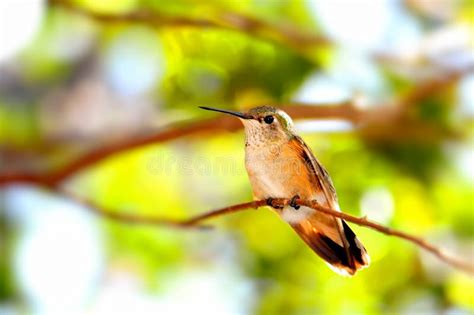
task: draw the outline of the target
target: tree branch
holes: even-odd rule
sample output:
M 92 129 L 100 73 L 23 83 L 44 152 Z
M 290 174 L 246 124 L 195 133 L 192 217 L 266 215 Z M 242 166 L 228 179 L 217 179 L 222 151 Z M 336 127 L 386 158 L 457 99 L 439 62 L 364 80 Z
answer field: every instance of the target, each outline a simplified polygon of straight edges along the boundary
M 212 133 L 226 131 L 234 131 L 242 128 L 241 122 L 232 117 L 220 116 L 215 118 L 184 124 L 179 124 L 155 133 L 129 139 L 123 141 L 115 144 L 104 147 L 99 147 L 83 154 L 57 170 L 45 173 L 44 175 L 27 173 L 11 173 L 7 172 L 0 175 L 0 187 L 12 183 L 30 183 L 52 188 L 60 184 L 65 180 L 85 169 L 113 155 L 147 145 L 161 143 L 205 132 Z M 321 119 L 330 118 L 337 118 L 344 119 L 357 123 L 361 118 L 362 112 L 350 102 L 334 105 L 320 105 L 316 106 L 297 104 L 290 104 L 280 107 L 296 119 L 307 118 Z
M 372 229 L 387 235 L 394 236 L 410 242 L 424 249 L 437 257 L 446 263 L 456 268 L 474 275 L 474 265 L 447 254 L 439 248 L 419 237 L 394 229 L 382 225 L 373 221 L 368 220 L 366 217 L 357 217 L 320 206 L 316 201 L 300 201 L 302 202 L 297 202 L 299 205 L 306 206 L 329 215 L 340 218 L 358 225 Z M 283 199 L 280 201 L 284 204 L 288 204 L 289 200 Z
M 137 214 L 118 212 L 114 210 L 108 209 L 98 205 L 86 199 L 71 193 L 64 190 L 59 190 L 58 192 L 75 201 L 85 206 L 91 213 L 110 220 L 131 225 L 135 225 L 162 226 L 174 228 L 193 228 L 205 230 L 212 228 L 210 226 L 202 225 L 198 222 L 203 220 L 184 221 L 180 221 L 166 218 L 145 216 Z M 195 218 L 202 217 L 200 216 Z
M 459 269 L 474 275 L 474 265 L 447 254 L 441 249 L 419 237 L 385 226 L 373 221 L 369 220 L 365 217 L 358 217 L 354 216 L 328 208 L 320 206 L 315 200 L 310 201 L 304 200 L 297 200 L 296 203 L 301 206 L 305 206 L 332 216 L 340 218 L 363 227 L 369 228 L 381 233 L 408 241 L 429 252 L 444 262 L 455 268 Z M 127 224 L 136 224 L 158 226 L 164 226 L 180 228 L 191 228 L 195 227 L 202 228 L 207 228 L 207 226 L 198 225 L 203 221 L 221 216 L 246 210 L 253 208 L 256 209 L 267 205 L 267 200 L 257 200 L 238 204 L 210 211 L 194 217 L 184 220 L 176 220 L 151 217 L 146 217 L 127 214 L 112 213 L 96 207 L 91 210 L 100 216 Z M 289 205 L 291 199 L 280 198 L 271 200 L 273 204 L 283 207 Z
M 424 99 L 428 96 L 435 94 L 444 89 L 450 86 L 466 75 L 474 73 L 474 64 L 472 63 L 461 70 L 450 71 L 446 73 L 441 77 L 437 77 L 427 81 L 422 84 L 418 85 L 417 88 L 411 90 L 403 96 L 399 98 L 398 102 L 400 106 L 409 106 L 415 104 Z
M 460 71 L 452 72 L 441 78 L 437 78 L 419 85 L 392 103 L 376 106 L 366 109 L 362 109 L 352 101 L 335 104 L 312 104 L 290 103 L 273 105 L 285 111 L 294 119 L 342 119 L 353 123 L 358 129 L 359 134 L 364 138 L 374 140 L 387 139 L 396 140 L 405 139 L 426 141 L 430 139 L 438 139 L 441 134 L 447 131 L 441 131 L 432 125 L 410 120 L 406 113 L 409 106 L 418 102 L 438 91 L 448 87 L 464 75 L 473 72 L 474 66 Z M 241 123 L 233 117 L 219 116 L 219 117 L 186 124 L 181 124 L 150 134 L 125 140 L 121 142 L 104 147 L 99 147 L 83 154 L 57 170 L 48 172 L 44 174 L 18 173 L 5 172 L 0 175 L 0 187 L 12 183 L 25 183 L 36 184 L 51 188 L 57 186 L 67 179 L 95 164 L 113 155 L 147 145 L 161 143 L 204 132 L 211 133 L 226 131 L 234 131 L 242 128 Z
M 13 183 L 24 183 L 35 184 L 51 188 L 60 185 L 63 181 L 72 177 L 82 171 L 114 155 L 147 145 L 162 143 L 184 137 L 205 133 L 211 133 L 227 131 L 235 131 L 242 128 L 241 123 L 235 118 L 223 116 L 184 125 L 179 125 L 151 134 L 124 140 L 121 142 L 103 147 L 98 147 L 79 156 L 58 169 L 41 174 L 26 172 L 5 171 L 0 174 L 0 187 Z M 387 108 L 392 114 L 388 114 L 375 123 L 371 111 L 364 112 L 349 104 L 329 106 L 296 105 L 280 107 L 296 120 L 301 119 L 324 119 L 331 118 L 344 119 L 360 126 L 359 130 L 360 136 L 380 140 L 380 136 L 394 140 L 407 139 L 414 140 L 418 139 L 425 141 L 440 136 L 440 131 L 432 126 L 420 124 L 412 125 L 407 123 L 401 126 L 385 121 L 390 115 L 394 119 L 399 115 L 394 113 L 393 108 Z M 398 137 L 394 139 L 394 133 L 397 129 L 401 129 L 399 133 L 395 133 Z M 379 107 L 376 112 L 381 112 Z

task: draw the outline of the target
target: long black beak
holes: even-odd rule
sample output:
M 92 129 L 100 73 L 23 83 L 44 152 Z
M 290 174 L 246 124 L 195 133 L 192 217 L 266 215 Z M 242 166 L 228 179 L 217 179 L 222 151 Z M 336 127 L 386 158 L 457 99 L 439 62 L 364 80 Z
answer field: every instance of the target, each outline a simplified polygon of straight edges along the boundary
M 220 109 L 211 108 L 209 107 L 199 106 L 201 109 L 213 111 L 224 113 L 236 116 L 243 119 L 250 119 L 253 118 L 249 116 L 239 112 L 226 110 Z

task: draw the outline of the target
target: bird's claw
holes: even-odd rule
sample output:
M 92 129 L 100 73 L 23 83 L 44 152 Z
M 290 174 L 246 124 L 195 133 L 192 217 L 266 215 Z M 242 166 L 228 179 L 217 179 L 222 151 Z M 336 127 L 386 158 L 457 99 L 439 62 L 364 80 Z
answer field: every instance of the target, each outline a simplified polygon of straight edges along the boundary
M 296 210 L 298 210 L 300 207 L 301 206 L 296 203 L 296 201 L 301 198 L 298 196 L 300 195 L 296 195 L 292 197 L 290 201 L 289 205 Z
M 275 209 L 283 209 L 283 207 L 281 205 L 277 204 L 275 199 L 270 197 L 271 198 L 267 198 L 266 202 L 268 206 L 269 206 Z

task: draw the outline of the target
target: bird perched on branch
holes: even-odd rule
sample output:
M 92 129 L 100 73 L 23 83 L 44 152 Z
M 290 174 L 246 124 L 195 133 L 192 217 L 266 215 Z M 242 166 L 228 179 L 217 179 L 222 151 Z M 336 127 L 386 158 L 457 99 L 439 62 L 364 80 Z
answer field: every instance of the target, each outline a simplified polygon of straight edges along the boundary
M 244 125 L 246 137 L 245 145 L 246 159 L 246 167 L 255 197 L 259 199 L 268 199 L 270 204 L 285 222 L 291 225 L 298 235 L 335 271 L 344 275 L 353 275 L 360 269 L 369 265 L 370 259 L 364 247 L 350 228 L 343 220 L 314 210 L 306 207 L 301 207 L 295 202 L 299 198 L 306 200 L 315 200 L 322 206 L 340 211 L 335 190 L 328 173 L 314 156 L 309 148 L 305 143 L 295 132 L 291 118 L 284 111 L 268 106 L 260 106 L 252 109 L 244 113 L 206 107 L 200 108 L 225 113 L 238 117 Z M 292 200 L 290 205 L 282 208 L 273 203 L 271 198 L 287 198 Z

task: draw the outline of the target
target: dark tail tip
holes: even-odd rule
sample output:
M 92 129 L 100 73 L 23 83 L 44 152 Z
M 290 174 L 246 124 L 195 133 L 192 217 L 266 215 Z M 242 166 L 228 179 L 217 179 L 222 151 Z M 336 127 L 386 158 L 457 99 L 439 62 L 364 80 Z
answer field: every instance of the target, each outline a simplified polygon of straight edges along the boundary
M 345 236 L 349 244 L 349 252 L 353 259 L 354 266 L 357 270 L 361 268 L 366 267 L 370 264 L 370 258 L 364 246 L 358 239 L 355 234 L 352 230 L 346 223 L 346 222 L 342 220 L 343 227 Z
M 359 241 L 354 233 L 347 224 L 343 220 L 343 232 L 348 244 L 348 248 L 341 246 L 325 235 L 318 233 L 314 234 L 311 238 L 306 240 L 307 242 L 316 253 L 323 258 L 334 271 L 340 274 L 345 275 L 352 276 L 359 270 L 368 266 L 370 262 L 370 259 L 362 243 Z
M 370 259 L 364 247 L 350 228 L 343 220 L 342 223 L 343 230 L 342 231 L 345 246 L 342 246 L 334 241 L 326 235 L 318 231 L 314 225 L 310 225 L 311 229 L 304 225 L 299 224 L 291 225 L 299 235 L 321 258 L 325 260 L 334 271 L 342 275 L 352 276 L 359 270 L 369 265 Z

